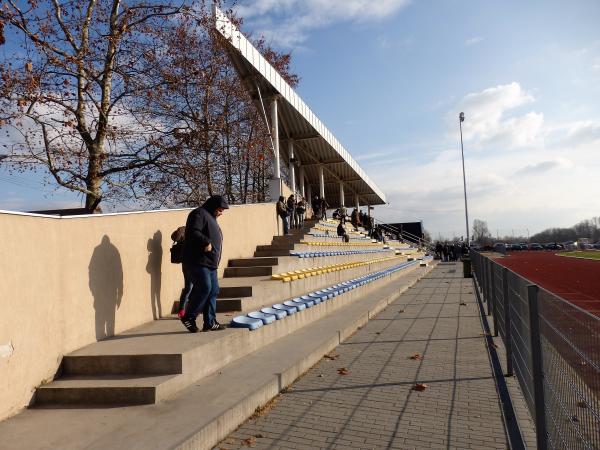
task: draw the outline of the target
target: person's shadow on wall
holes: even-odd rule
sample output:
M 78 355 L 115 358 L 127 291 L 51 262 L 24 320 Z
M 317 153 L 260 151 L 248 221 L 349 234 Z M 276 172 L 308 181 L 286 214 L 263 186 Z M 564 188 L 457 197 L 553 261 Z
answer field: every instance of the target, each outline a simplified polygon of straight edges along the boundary
M 97 341 L 114 335 L 116 310 L 119 308 L 123 295 L 123 272 L 122 263 L 119 251 L 110 241 L 108 236 L 104 235 L 100 244 L 94 250 L 88 267 L 89 281 L 89 287 L 94 299 L 96 334 Z
M 162 316 L 161 299 L 162 262 L 163 253 L 162 244 L 162 232 L 159 230 L 154 233 L 153 238 L 149 239 L 147 244 L 148 256 L 148 260 L 146 270 L 150 275 L 151 279 L 151 304 L 153 316 L 155 320 L 160 318 Z

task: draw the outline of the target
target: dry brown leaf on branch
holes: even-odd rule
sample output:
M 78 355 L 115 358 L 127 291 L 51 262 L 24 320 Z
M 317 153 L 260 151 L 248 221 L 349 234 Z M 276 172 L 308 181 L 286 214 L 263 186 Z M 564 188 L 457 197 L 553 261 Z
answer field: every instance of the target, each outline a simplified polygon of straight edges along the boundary
M 350 373 L 348 369 L 344 367 L 338 369 L 338 373 L 341 375 L 348 375 Z
M 429 386 L 427 384 L 423 383 L 418 383 L 414 385 L 412 389 L 416 391 L 422 391 L 426 390 Z
M 410 359 L 415 360 L 422 360 L 423 358 L 421 354 L 419 353 L 415 353 L 410 356 Z

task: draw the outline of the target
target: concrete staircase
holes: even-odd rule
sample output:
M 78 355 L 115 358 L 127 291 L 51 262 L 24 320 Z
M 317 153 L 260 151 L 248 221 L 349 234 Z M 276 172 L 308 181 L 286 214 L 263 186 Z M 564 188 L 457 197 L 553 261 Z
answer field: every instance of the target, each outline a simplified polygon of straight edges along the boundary
M 411 273 L 424 274 L 428 271 L 418 264 L 356 289 L 316 306 L 254 331 L 230 328 L 214 333 L 188 333 L 176 318 L 170 317 L 149 323 L 103 341 L 95 343 L 64 357 L 56 380 L 37 388 L 34 405 L 53 408 L 92 407 L 111 407 L 156 404 L 174 397 L 179 392 L 204 379 L 208 379 L 231 365 L 275 344 L 336 313 L 341 314 L 354 303 L 373 306 L 373 302 L 366 302 L 374 293 L 377 305 L 390 301 L 390 293 L 386 291 L 385 299 L 378 300 L 377 294 L 394 280 L 405 278 Z M 272 280 L 271 275 L 295 269 L 341 263 L 363 261 L 394 255 L 393 251 L 385 253 L 382 245 L 375 247 L 367 240 L 368 246 L 352 246 L 351 250 L 380 248 L 382 253 L 359 254 L 304 258 L 289 255 L 290 251 L 321 251 L 325 248 L 299 242 L 327 242 L 335 244 L 326 251 L 348 249 L 337 236 L 323 237 L 318 241 L 308 234 L 314 225 L 313 221 L 300 230 L 292 230 L 291 235 L 274 237 L 271 245 L 257 248 L 255 257 L 231 260 L 221 281 L 221 291 L 218 301 L 218 320 L 226 325 L 236 312 L 253 310 L 325 287 L 399 264 L 407 256 L 289 282 Z M 244 417 L 235 419 L 239 423 Z

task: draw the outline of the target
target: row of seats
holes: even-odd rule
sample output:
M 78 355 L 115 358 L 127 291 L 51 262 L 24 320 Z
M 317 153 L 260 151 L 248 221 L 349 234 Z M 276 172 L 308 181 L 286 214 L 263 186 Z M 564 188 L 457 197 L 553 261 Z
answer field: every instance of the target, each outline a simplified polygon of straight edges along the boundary
M 316 225 L 312 227 L 312 228 L 319 231 L 323 231 L 327 232 L 334 231 L 331 229 L 337 229 L 337 225 L 332 225 L 322 226 Z M 356 235 L 360 237 L 361 236 L 367 238 L 369 237 L 364 234 L 364 233 L 357 231 L 356 231 L 351 227 L 345 226 L 346 233 L 350 235 Z
M 374 263 L 379 263 L 397 259 L 401 256 L 390 256 L 392 257 L 378 258 L 370 260 L 346 263 L 341 263 L 324 266 L 302 269 L 294 271 L 275 274 L 271 276 L 271 280 L 280 280 L 284 282 L 288 282 L 306 278 L 327 273 L 359 267 Z
M 290 252 L 290 256 L 296 256 L 302 258 L 317 257 L 338 256 L 358 254 L 367 254 L 387 252 L 393 251 L 393 249 L 374 249 L 372 250 L 354 250 L 340 251 L 318 252 Z M 403 248 L 401 249 L 395 249 L 398 250 L 407 250 L 410 248 Z
M 358 242 L 350 243 L 352 242 L 345 243 L 347 242 L 320 242 L 300 240 L 299 244 L 318 246 L 381 246 L 381 243 L 373 242 L 368 242 L 362 243 Z
M 253 311 L 244 316 L 238 316 L 233 318 L 231 322 L 231 327 L 242 328 L 253 330 L 299 312 L 317 305 L 356 288 L 375 281 L 393 273 L 419 263 L 418 261 L 408 261 L 387 269 L 379 271 L 319 290 L 271 306 L 263 308 L 259 311 Z
M 342 238 L 336 234 L 320 233 L 316 233 L 312 232 L 314 233 L 307 233 L 311 236 L 318 237 L 337 237 Z M 360 235 L 362 236 L 350 236 L 348 237 L 352 240 L 371 240 L 369 237 Z

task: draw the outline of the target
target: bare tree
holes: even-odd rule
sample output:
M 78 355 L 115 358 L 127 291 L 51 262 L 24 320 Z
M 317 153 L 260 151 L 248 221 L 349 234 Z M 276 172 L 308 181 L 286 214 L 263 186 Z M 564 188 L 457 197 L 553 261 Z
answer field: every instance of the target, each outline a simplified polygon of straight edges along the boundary
M 196 205 L 208 195 L 217 193 L 225 195 L 230 203 L 245 203 L 265 200 L 266 182 L 270 175 L 272 154 L 268 128 L 230 62 L 222 36 L 214 29 L 214 21 L 203 1 L 194 7 L 194 13 L 184 16 L 165 33 L 164 48 L 154 53 L 146 84 L 159 86 L 151 95 L 139 98 L 139 115 L 152 118 L 163 123 L 165 129 L 173 131 L 164 133 L 154 143 L 163 150 L 165 156 L 153 170 L 145 171 L 142 177 L 146 197 L 156 205 Z M 289 71 L 290 55 L 279 53 L 271 49 L 261 40 L 255 44 L 292 86 L 296 86 L 298 78 Z
M 485 245 L 486 241 L 490 239 L 491 235 L 487 226 L 487 222 L 479 219 L 474 219 L 472 228 L 473 238 L 474 241 L 481 245 Z
M 12 170 L 46 170 L 60 186 L 85 195 L 85 207 L 91 212 L 97 210 L 107 191 L 126 192 L 136 185 L 139 176 L 146 168 L 155 164 L 164 156 L 164 148 L 154 143 L 154 136 L 164 125 L 159 122 L 154 123 L 138 117 L 132 108 L 133 100 L 153 93 L 159 87 L 139 82 L 148 80 L 142 73 L 149 67 L 163 30 L 183 8 L 170 2 L 106 0 L 54 0 L 45 2 L 5 0 L 0 7 L 0 38 L 11 33 L 23 43 L 21 49 L 0 62 L 0 125 L 11 138 L 5 145 L 6 156 L 1 162 Z

